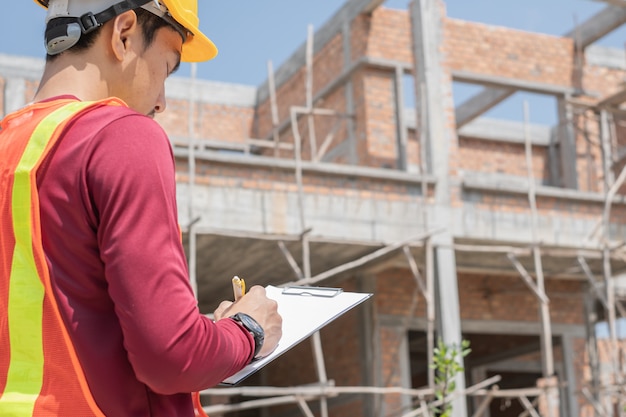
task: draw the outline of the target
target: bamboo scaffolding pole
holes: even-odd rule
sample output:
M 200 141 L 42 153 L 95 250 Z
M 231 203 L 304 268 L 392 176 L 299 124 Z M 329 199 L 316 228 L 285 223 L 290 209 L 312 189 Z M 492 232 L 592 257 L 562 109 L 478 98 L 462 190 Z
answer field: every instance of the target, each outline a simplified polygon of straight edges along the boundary
M 540 292 L 545 298 L 541 298 L 540 313 L 542 328 L 541 338 L 542 340 L 542 364 L 544 377 L 550 377 L 554 375 L 554 366 L 551 324 L 550 319 L 549 302 L 545 293 L 545 287 L 540 247 L 536 245 L 532 248 L 535 265 L 536 278 L 537 280 L 536 284 Z M 526 100 L 523 107 L 524 113 L 524 128 L 526 164 L 528 176 L 528 197 L 531 210 L 531 238 L 533 242 L 537 242 L 537 235 L 538 219 L 532 157 L 532 145 L 529 130 L 529 106 Z M 552 416 L 552 408 L 548 407 L 549 415 Z
M 581 266 L 581 267 L 587 278 L 590 285 L 596 296 L 601 302 L 606 310 L 608 310 L 608 303 L 605 294 L 601 292 L 593 275 L 586 261 L 582 256 L 578 256 L 577 260 Z
M 518 399 L 528 414 L 529 414 L 533 417 L 541 417 L 536 411 L 531 403 L 526 396 L 519 396 Z
M 320 384 L 325 386 L 328 382 L 328 379 L 326 371 L 324 357 L 321 340 L 321 336 L 319 331 L 313 334 L 311 338 L 314 355 L 316 370 Z M 321 396 L 319 400 L 320 400 L 320 410 L 322 417 L 328 417 L 328 405 L 326 396 Z
M 279 119 L 277 101 L 276 95 L 275 78 L 274 70 L 272 61 L 270 60 L 267 65 L 268 65 L 268 82 L 270 98 L 271 113 L 272 125 L 272 134 L 274 146 L 274 156 L 277 157 L 279 156 L 279 145 L 280 141 L 279 128 Z
M 475 392 L 480 390 L 488 386 L 496 383 L 500 381 L 502 376 L 496 375 L 463 390 L 456 391 L 448 395 L 444 398 L 439 400 L 433 401 L 428 405 L 431 407 L 438 407 L 460 396 L 470 395 Z M 416 417 L 424 414 L 421 407 L 420 408 L 410 412 L 402 415 L 402 417 Z
M 288 262 L 290 266 L 293 270 L 297 279 L 303 279 L 304 275 L 302 271 L 294 258 L 287 248 L 283 241 L 278 241 L 277 243 L 281 251 Z
M 207 414 L 219 414 L 277 405 L 296 403 L 301 399 L 308 400 L 313 400 L 320 397 L 332 397 L 343 394 L 359 394 L 382 395 L 394 394 L 409 395 L 420 399 L 434 395 L 434 389 L 409 389 L 398 387 L 348 386 L 344 387 L 324 386 L 286 387 L 250 387 L 228 388 L 215 388 L 202 391 L 201 395 L 237 395 L 261 397 L 269 397 L 257 400 L 250 400 L 235 404 L 223 404 L 206 406 L 202 407 Z
M 514 255 L 508 254 L 507 256 L 527 285 L 533 292 L 542 304 L 549 304 L 549 299 L 545 293 L 542 288 L 537 285 L 521 263 L 517 259 Z
M 314 158 L 314 162 L 319 162 L 326 153 L 331 144 L 334 139 L 334 137 L 341 125 L 339 121 L 335 123 L 335 124 L 329 133 L 328 133 Z
M 602 220 L 604 237 L 603 248 L 603 258 L 606 298 L 609 307 L 608 311 L 610 336 L 613 343 L 616 339 L 615 320 L 614 295 L 613 283 L 611 278 L 610 251 L 609 247 L 610 237 L 610 214 L 612 206 L 612 202 L 615 195 L 626 179 L 626 167 L 624 167 L 615 183 L 610 188 L 606 196 Z
M 430 290 L 430 294 L 433 298 L 427 306 L 427 343 L 428 347 L 427 352 L 427 364 L 434 364 L 435 335 L 436 307 L 436 303 L 434 299 L 435 283 L 435 273 L 434 252 L 434 248 L 431 235 L 425 241 L 425 257 L 426 279 L 426 288 Z M 429 367 L 428 374 L 429 387 L 434 389 L 435 383 L 435 370 L 433 367 Z
M 299 396 L 296 396 L 297 403 L 302 412 L 304 413 L 305 417 L 315 417 L 313 413 L 303 397 Z
M 624 167 L 614 184 L 613 183 L 606 196 L 602 220 L 604 236 L 603 243 L 603 267 L 605 286 L 605 295 L 608 307 L 607 311 L 609 328 L 611 360 L 615 380 L 618 384 L 622 384 L 624 380 L 619 365 L 619 348 L 617 339 L 616 322 L 616 304 L 614 284 L 612 276 L 609 242 L 610 242 L 610 215 L 613 198 L 626 179 L 626 167 Z M 623 396 L 620 396 L 618 400 L 620 410 L 624 408 L 624 404 Z
M 311 279 L 311 268 L 309 234 L 311 230 L 306 227 L 306 214 L 305 210 L 302 169 L 302 139 L 299 130 L 297 114 L 292 107 L 291 115 L 292 129 L 294 134 L 296 166 L 296 177 L 297 181 L 300 222 L 302 233 L 302 243 L 303 279 Z M 317 150 L 313 109 L 313 51 L 314 35 L 313 26 L 309 24 L 308 29 L 306 52 L 306 99 L 307 119 L 311 156 L 311 160 L 317 156 Z M 326 384 L 328 380 L 325 364 L 320 332 L 313 333 L 311 340 L 314 355 L 315 367 L 320 384 Z M 328 417 L 328 405 L 326 396 L 322 396 L 319 400 L 321 417 Z M 312 414 L 301 398 L 299 401 L 300 409 L 308 415 Z
M 430 315 L 435 312 L 434 299 L 434 286 L 430 279 L 425 283 L 420 273 L 415 259 L 410 251 L 409 245 L 403 246 L 403 251 L 408 262 L 414 278 L 425 300 L 426 300 L 428 325 L 427 330 L 427 363 L 431 365 L 433 359 L 434 339 L 434 315 Z M 428 366 L 428 387 L 434 387 L 435 383 L 435 368 Z M 432 248 L 427 242 L 427 251 L 426 257 L 429 258 L 428 254 Z M 426 261 L 426 267 L 428 267 L 432 262 Z M 427 273 L 429 277 L 432 275 Z
M 318 384 L 312 384 L 303 386 L 289 387 L 278 387 L 264 386 L 211 388 L 201 391 L 201 395 L 223 395 L 232 396 L 239 395 L 247 397 L 265 397 L 289 395 L 298 395 L 314 397 L 319 396 L 327 396 L 332 397 L 344 394 L 373 394 L 387 395 L 395 394 L 408 395 L 413 397 L 422 398 L 434 395 L 434 390 L 430 388 L 423 388 L 419 389 L 398 387 L 352 386 L 335 386 L 334 381 L 330 380 L 326 385 Z
M 601 403 L 594 398 L 592 394 L 588 389 L 589 388 L 584 387 L 581 391 L 586 400 L 591 404 L 594 409 L 595 412 L 601 417 L 611 417 L 610 415 L 605 409 Z
M 350 262 L 337 266 L 310 278 L 306 278 L 295 282 L 294 285 L 313 285 L 337 275 L 357 268 L 399 249 L 404 246 L 413 242 L 426 239 L 436 233 L 440 233 L 445 229 L 440 228 L 422 233 L 415 236 L 386 246 L 376 251 Z
M 472 416 L 473 417 L 482 417 L 483 415 L 487 410 L 491 402 L 494 397 L 494 393 L 500 388 L 498 386 L 494 386 L 487 394 L 478 407 Z
M 302 240 L 303 253 L 302 255 L 304 275 L 306 277 L 310 277 L 310 267 L 308 233 L 303 233 L 306 229 L 306 217 L 304 203 L 303 176 L 302 169 L 302 156 L 301 152 L 302 140 L 299 131 L 297 113 L 293 106 L 290 110 L 292 123 L 292 129 L 294 137 L 295 149 L 294 155 L 295 159 L 295 173 L 298 192 L 298 202 L 300 227 L 303 232 L 301 236 Z
M 536 396 L 542 395 L 545 390 L 540 388 L 501 390 L 497 387 L 487 390 L 485 388 L 500 381 L 502 376 L 496 375 L 467 388 L 461 392 L 454 392 L 442 399 L 426 403 L 425 398 L 434 396 L 435 392 L 433 388 L 419 389 L 410 389 L 399 387 L 387 387 L 353 386 L 337 387 L 328 385 L 291 387 L 248 387 L 214 388 L 201 391 L 201 395 L 223 395 L 230 396 L 239 395 L 253 397 L 269 397 L 258 400 L 251 400 L 236 404 L 203 406 L 204 411 L 210 414 L 219 414 L 255 408 L 292 403 L 297 403 L 302 400 L 312 400 L 319 397 L 331 397 L 343 394 L 366 394 L 377 395 L 398 394 L 407 395 L 417 398 L 420 404 L 419 408 L 403 415 L 402 417 L 415 417 L 421 415 L 427 415 L 428 409 L 432 407 L 437 407 L 460 395 L 485 396 L 495 398 L 506 398 Z
M 429 413 L 427 402 L 422 399 L 421 398 L 419 402 L 420 404 L 420 409 L 425 417 L 430 417 L 430 411 Z

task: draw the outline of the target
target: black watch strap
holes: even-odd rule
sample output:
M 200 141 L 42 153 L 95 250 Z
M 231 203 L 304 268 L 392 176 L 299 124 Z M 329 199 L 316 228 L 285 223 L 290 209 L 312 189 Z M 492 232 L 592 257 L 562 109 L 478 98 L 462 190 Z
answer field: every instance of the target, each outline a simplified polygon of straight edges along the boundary
M 253 337 L 255 344 L 253 359 L 257 357 L 263 345 L 264 341 L 264 330 L 256 320 L 250 316 L 241 312 L 229 317 L 242 325 L 246 330 L 248 330 Z

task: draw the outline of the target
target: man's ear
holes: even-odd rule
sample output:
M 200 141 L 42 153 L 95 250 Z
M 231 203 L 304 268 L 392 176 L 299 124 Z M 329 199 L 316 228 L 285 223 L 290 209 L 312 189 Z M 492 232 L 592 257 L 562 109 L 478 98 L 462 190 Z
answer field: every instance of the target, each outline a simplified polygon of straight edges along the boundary
M 137 14 L 133 11 L 127 11 L 115 17 L 113 21 L 111 37 L 111 45 L 113 54 L 117 60 L 122 61 L 124 58 L 132 43 L 133 36 L 137 33 L 138 29 Z

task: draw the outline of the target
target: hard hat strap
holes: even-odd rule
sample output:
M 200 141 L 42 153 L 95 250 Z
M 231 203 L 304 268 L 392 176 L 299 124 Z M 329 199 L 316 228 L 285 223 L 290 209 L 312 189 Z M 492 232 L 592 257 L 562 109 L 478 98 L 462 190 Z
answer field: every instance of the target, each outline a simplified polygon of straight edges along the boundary
M 45 34 L 46 42 L 46 48 L 49 55 L 56 55 L 74 46 L 79 40 L 81 35 L 90 33 L 100 27 L 108 21 L 125 12 L 136 9 L 143 6 L 146 10 L 155 14 L 167 21 L 170 25 L 180 33 L 183 38 L 183 42 L 185 42 L 189 32 L 171 17 L 167 12 L 162 10 L 159 2 L 154 0 L 123 0 L 98 13 L 88 12 L 79 17 L 58 17 L 51 19 L 48 23 Z M 156 6 L 148 7 L 144 7 L 153 1 Z
M 124 0 L 96 14 L 89 12 L 77 18 L 83 34 L 86 34 L 94 30 L 113 18 L 128 11 L 133 10 L 146 4 L 152 0 Z

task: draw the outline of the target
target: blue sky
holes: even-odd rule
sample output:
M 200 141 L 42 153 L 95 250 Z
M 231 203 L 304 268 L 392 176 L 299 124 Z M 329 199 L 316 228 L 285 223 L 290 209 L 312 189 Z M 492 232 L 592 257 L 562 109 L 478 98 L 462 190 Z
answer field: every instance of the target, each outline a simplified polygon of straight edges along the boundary
M 344 3 L 340 0 L 199 0 L 201 26 L 205 32 L 218 46 L 220 53 L 215 60 L 198 65 L 198 77 L 210 80 L 255 85 L 261 84 L 267 78 L 267 61 L 272 60 L 275 69 L 288 58 L 306 40 L 308 24 L 313 25 L 315 29 L 321 27 Z M 607 6 L 603 2 L 588 0 L 448 0 L 446 4 L 448 16 L 456 18 L 509 27 L 523 30 L 560 35 L 570 30 L 576 21 L 581 22 Z M 0 53 L 42 57 L 44 53 L 42 38 L 45 11 L 29 0 L 12 0 L 10 12 L 6 11 L 0 16 Z M 600 41 L 603 45 L 624 48 L 626 30 L 622 28 Z M 493 114 L 505 111 L 507 105 L 522 106 L 514 103 L 524 97 L 541 104 L 542 98 L 517 94 L 512 99 L 497 107 Z M 539 111 L 534 121 L 531 105 L 531 121 L 550 123 L 554 115 Z M 400 9 L 407 9 L 409 0 L 388 0 L 385 6 Z M 454 93 L 460 101 L 473 89 L 464 89 Z M 179 75 L 185 76 L 189 74 L 189 66 L 183 66 Z

